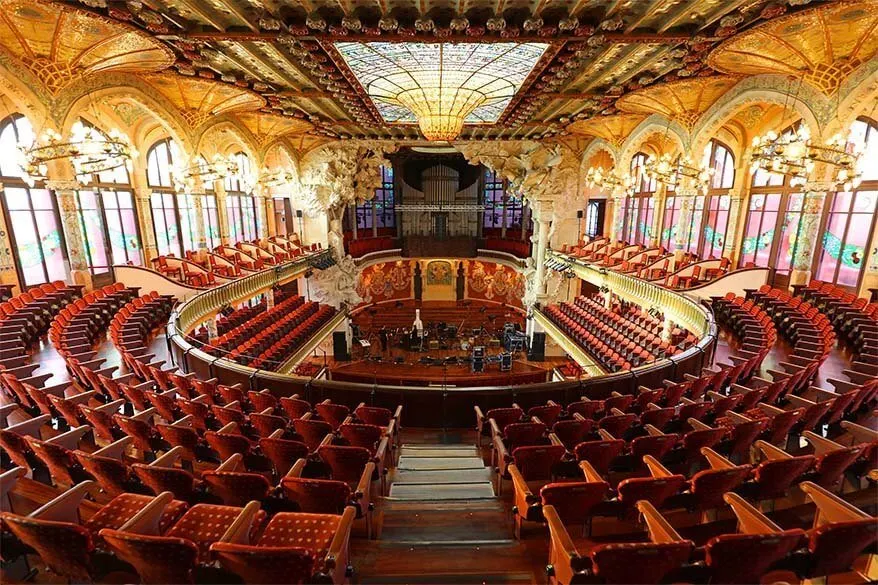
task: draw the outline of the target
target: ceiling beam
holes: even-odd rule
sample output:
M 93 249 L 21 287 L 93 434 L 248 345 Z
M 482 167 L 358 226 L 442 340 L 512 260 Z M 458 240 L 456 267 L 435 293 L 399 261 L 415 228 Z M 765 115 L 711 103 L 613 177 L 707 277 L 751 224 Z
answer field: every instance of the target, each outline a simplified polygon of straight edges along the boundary
M 223 31 L 227 28 L 224 23 L 213 16 L 216 11 L 209 11 L 204 9 L 197 0 L 180 0 L 182 6 L 219 31 Z
M 397 34 L 384 34 L 376 36 L 359 33 L 351 33 L 342 37 L 328 33 L 319 33 L 295 38 L 302 40 L 313 40 L 327 42 L 339 41 L 382 42 L 436 43 L 441 42 L 497 43 L 506 42 L 586 42 L 591 36 L 561 35 L 549 38 L 531 34 L 525 34 L 513 39 L 506 39 L 498 37 L 483 37 L 475 38 L 460 34 L 441 39 L 433 36 L 408 36 Z M 277 32 L 205 31 L 192 31 L 173 35 L 159 35 L 159 38 L 181 38 L 193 40 L 253 41 L 275 41 L 279 36 Z M 685 34 L 636 32 L 628 33 L 607 32 L 603 35 L 608 42 L 626 44 L 661 43 L 676 44 L 689 40 L 692 35 Z

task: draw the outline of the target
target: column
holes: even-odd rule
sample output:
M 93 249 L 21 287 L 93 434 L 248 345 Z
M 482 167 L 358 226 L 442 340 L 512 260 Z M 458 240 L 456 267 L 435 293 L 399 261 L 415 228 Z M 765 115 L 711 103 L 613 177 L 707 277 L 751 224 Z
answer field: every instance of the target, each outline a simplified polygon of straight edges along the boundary
M 347 210 L 348 216 L 350 224 L 352 227 L 352 239 L 354 240 L 358 239 L 358 226 L 357 226 L 355 206 L 348 205 Z
M 223 181 L 215 181 L 214 190 L 217 206 L 217 212 L 221 244 L 228 246 L 232 245 L 230 238 L 230 232 L 228 220 L 227 202 L 226 200 L 227 196 Z
M 83 284 L 89 289 L 91 288 L 91 276 L 88 269 L 84 237 L 76 208 L 76 191 L 80 186 L 78 182 L 71 180 L 50 180 L 45 183 L 46 188 L 55 193 L 58 206 L 67 249 L 68 271 L 74 283 Z
M 616 187 L 611 195 L 613 203 L 612 223 L 610 227 L 610 241 L 616 241 L 621 240 L 623 235 L 624 217 L 625 208 L 624 201 L 624 190 L 620 187 Z
M 263 239 L 268 237 L 268 212 L 267 198 L 264 193 L 257 193 L 255 196 L 257 219 L 257 239 Z
M 530 203 L 527 200 L 524 204 L 522 211 L 522 220 L 521 235 L 520 237 L 521 241 L 526 241 L 529 222 L 530 221 L 531 213 Z
M 154 227 L 151 210 L 151 190 L 147 182 L 145 158 L 144 156 L 144 165 L 135 167 L 135 171 L 131 173 L 134 201 L 141 232 L 141 242 L 143 254 L 143 264 L 147 267 L 151 266 L 151 260 L 158 256 Z
M 502 207 L 501 224 L 501 239 L 505 239 L 506 235 L 507 227 L 506 229 L 507 209 L 508 198 L 505 194 L 502 199 L 503 209 Z
M 678 262 L 687 249 L 690 236 L 689 232 L 694 206 L 694 199 L 696 195 L 696 191 L 688 186 L 678 186 L 676 192 L 678 197 L 680 197 L 680 212 L 678 228 L 676 236 L 675 264 Z
M 196 252 L 200 253 L 207 248 L 206 237 L 206 232 L 204 218 L 204 195 L 202 194 L 192 196 L 194 215 L 195 213 L 194 230 L 194 236 L 196 247 Z
M 608 238 L 612 240 L 614 235 L 615 217 L 616 201 L 612 196 L 608 196 L 606 199 L 603 225 L 600 228 L 600 233 Z
M 804 187 L 804 194 L 803 209 L 797 236 L 795 253 L 790 278 L 790 286 L 806 284 L 810 281 L 814 256 L 817 249 L 821 247 L 819 229 L 827 192 L 834 188 L 832 184 L 824 182 L 808 182 Z
M 265 195 L 265 212 L 267 219 L 265 231 L 265 238 L 272 237 L 277 235 L 275 200 L 270 193 Z
M 730 204 L 727 230 L 723 250 L 723 256 L 729 258 L 732 262 L 733 267 L 736 263 L 741 250 L 737 247 L 741 232 L 738 228 L 738 224 L 742 215 L 741 211 L 743 204 L 743 196 L 742 189 L 734 189 L 729 192 L 730 200 Z
M 538 201 L 533 202 L 535 215 L 535 219 L 537 224 L 537 245 L 535 249 L 535 287 L 538 297 L 545 295 L 545 258 L 548 247 L 550 223 L 553 209 L 551 201 Z
M 142 242 L 144 261 L 144 266 L 149 267 L 152 259 L 158 257 L 158 252 L 156 242 L 151 210 L 151 191 L 145 187 L 135 187 L 134 191 L 134 195 L 136 211 L 140 223 Z
M 653 219 L 651 229 L 652 237 L 647 247 L 658 247 L 661 243 L 661 235 L 664 217 L 665 203 L 667 196 L 667 186 L 661 185 L 658 190 L 653 196 Z

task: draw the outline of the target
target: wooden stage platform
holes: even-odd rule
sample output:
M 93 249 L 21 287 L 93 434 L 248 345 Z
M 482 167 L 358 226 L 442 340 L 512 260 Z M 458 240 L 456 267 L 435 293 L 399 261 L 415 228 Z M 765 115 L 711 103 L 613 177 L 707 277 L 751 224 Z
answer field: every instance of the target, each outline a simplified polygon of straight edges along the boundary
M 451 358 L 460 362 L 472 353 L 467 349 L 462 349 L 462 345 L 484 345 L 487 357 L 497 357 L 503 350 L 500 342 L 504 323 L 514 323 L 523 329 L 525 316 L 521 310 L 507 305 L 485 301 L 468 300 L 460 303 L 444 301 L 427 301 L 419 303 L 412 301 L 387 302 L 364 308 L 354 313 L 351 320 L 358 328 L 362 337 L 372 345 L 367 350 L 355 342 L 351 362 L 328 361 L 329 376 L 332 380 L 363 383 L 409 386 L 468 387 L 541 383 L 550 379 L 551 370 L 564 362 L 564 358 L 550 358 L 544 361 L 529 361 L 524 351 L 514 353 L 511 372 L 501 372 L 499 362 L 486 363 L 485 372 L 473 373 L 469 363 L 446 363 Z M 414 320 L 416 308 L 421 310 L 421 319 L 430 334 L 427 339 L 437 340 L 432 344 L 426 342 L 422 351 L 413 351 L 407 348 L 406 338 Z M 440 343 L 436 326 L 440 323 L 457 328 L 460 332 L 453 338 L 445 337 Z M 390 333 L 387 350 L 382 350 L 379 332 L 383 328 Z M 422 363 L 427 359 L 441 363 Z

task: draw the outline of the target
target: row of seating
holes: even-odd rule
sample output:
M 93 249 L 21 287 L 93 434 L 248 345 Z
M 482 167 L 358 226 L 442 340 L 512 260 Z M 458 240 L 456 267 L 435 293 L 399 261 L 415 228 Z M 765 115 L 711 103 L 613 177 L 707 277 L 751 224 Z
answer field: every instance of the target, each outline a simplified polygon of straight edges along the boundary
M 20 348 L 29 346 L 47 331 L 53 314 L 62 307 L 81 298 L 83 287 L 67 285 L 62 280 L 51 283 L 45 283 L 29 290 L 10 297 L 8 301 L 0 302 L 0 359 L 18 356 Z
M 261 369 L 273 370 L 277 368 L 296 350 L 309 340 L 313 334 L 331 319 L 336 312 L 333 306 L 327 305 L 321 305 L 315 302 L 308 302 L 295 312 L 283 318 L 281 322 L 272 325 L 235 351 L 241 352 L 234 359 L 251 367 Z M 257 354 L 254 359 L 247 354 Z
M 847 571 L 860 553 L 876 544 L 876 519 L 850 506 L 832 492 L 848 487 L 855 492 L 874 467 L 878 451 L 878 432 L 855 423 L 878 403 L 878 380 L 865 363 L 844 371 L 849 380 L 828 380 L 835 392 L 810 385 L 834 344 L 833 335 L 814 345 L 811 332 L 826 334 L 823 319 L 809 311 L 802 321 L 794 308 L 775 306 L 773 314 L 752 300 L 732 295 L 713 300 L 718 322 L 739 338 L 740 349 L 728 358 L 732 362 L 656 389 L 641 387 L 635 395 L 612 394 L 605 400 L 582 399 L 565 407 L 552 402 L 525 410 L 515 406 L 476 413 L 479 436 L 490 435 L 498 492 L 505 480 L 512 481 L 516 537 L 528 520 L 548 524 L 551 542 L 547 572 L 551 582 L 663 582 L 676 580 L 702 582 L 757 582 L 768 570 L 781 566 L 803 577 L 819 577 Z M 580 555 L 567 527 L 581 525 L 590 533 L 593 518 L 601 516 L 645 520 L 651 541 L 590 545 L 588 555 Z M 781 529 L 758 511 L 764 501 L 778 502 L 790 489 L 803 492 L 817 507 L 813 529 L 804 533 L 799 525 Z M 661 513 L 678 509 L 697 511 L 715 534 L 682 538 Z M 760 378 L 760 363 L 777 341 L 778 330 L 794 344 L 792 354 Z M 719 522 L 711 526 L 710 518 L 729 508 L 740 522 L 738 533 Z M 840 513 L 827 521 L 827 510 Z
M 219 355 L 230 352 L 249 339 L 258 332 L 263 330 L 270 324 L 275 322 L 279 317 L 299 308 L 306 302 L 302 296 L 293 296 L 279 301 L 271 308 L 259 313 L 253 318 L 212 339 L 209 344 L 203 348 L 208 354 Z
M 628 369 L 679 353 L 683 349 L 677 344 L 691 345 L 696 339 L 679 328 L 664 333 L 661 321 L 633 307 L 623 307 L 619 304 L 612 309 L 606 307 L 599 296 L 592 298 L 580 295 L 572 304 L 564 302 L 546 307 L 545 315 L 567 333 L 582 347 L 596 358 L 610 372 Z
M 14 513 L 7 497 L 25 471 L 20 468 L 14 468 L 0 475 L 0 520 L 15 539 L 4 539 L 4 560 L 29 552 L 35 552 L 55 574 L 70 580 L 92 582 L 100 580 L 119 568 L 121 563 L 106 562 L 106 552 L 134 569 L 143 583 L 174 583 L 215 582 L 219 572 L 210 566 L 217 562 L 226 571 L 247 583 L 308 582 L 343 583 L 348 575 L 350 533 L 356 510 L 349 505 L 342 515 L 287 512 L 275 514 L 270 520 L 255 500 L 242 507 L 206 504 L 190 505 L 166 491 L 156 496 L 127 493 L 119 495 L 84 519 L 80 512 L 84 500 L 94 487 L 94 482 L 86 480 L 72 487 L 26 516 Z
M 182 498 L 206 513 L 220 514 L 222 506 L 198 503 L 199 497 L 242 504 L 242 492 L 263 486 L 262 505 L 272 513 L 285 503 L 294 507 L 308 498 L 325 507 L 330 500 L 339 512 L 335 495 L 342 491 L 325 482 L 343 482 L 355 474 L 357 491 L 352 489 L 344 504 L 355 500 L 371 518 L 368 494 L 362 488 L 384 474 L 374 471 L 374 457 L 383 462 L 397 433 L 400 409 L 395 413 L 360 405 L 353 419 L 346 407 L 325 401 L 312 409 L 309 404 L 295 398 L 277 400 L 266 392 L 248 392 L 244 409 L 239 403 L 211 404 L 214 415 L 199 419 L 195 414 L 195 406 L 207 401 L 208 394 L 194 394 L 196 388 L 215 391 L 211 399 L 221 396 L 241 398 L 240 388 L 225 387 L 151 365 L 141 370 L 155 376 L 138 385 L 136 375 L 113 378 L 103 373 L 97 378 L 106 393 L 98 397 L 95 390 L 87 391 L 91 399 L 15 424 L 7 424 L 26 416 L 25 410 L 3 408 L 3 451 L 25 466 L 36 460 L 44 463 L 56 485 L 70 485 L 80 481 L 97 481 L 106 494 L 121 497 L 119 489 L 145 491 L 169 498 Z M 191 538 L 196 548 L 208 550 L 211 542 L 203 543 L 200 536 L 162 527 L 163 542 L 154 533 L 145 540 L 137 530 L 109 536 L 106 543 L 119 559 L 132 563 L 144 582 L 151 582 L 151 566 L 181 555 L 179 538 Z M 224 458 L 220 467 L 196 477 L 184 469 L 165 467 L 178 459 L 190 457 L 198 464 L 204 442 Z M 62 555 L 76 554 L 79 550 L 52 550 L 57 539 L 48 538 L 44 530 L 63 530 L 57 524 L 42 526 L 31 518 L 23 522 L 38 531 L 41 547 L 34 547 L 50 565 Z M 271 486 L 263 473 L 252 473 L 246 466 L 263 446 L 272 461 L 286 461 L 268 477 L 281 477 L 277 488 Z M 52 415 L 65 419 L 71 430 L 45 440 L 41 435 L 52 432 Z M 297 450 L 288 448 L 294 441 L 283 438 L 295 428 L 303 428 L 312 446 L 299 442 Z M 200 491 L 193 488 L 188 497 L 174 492 L 161 493 L 167 487 L 180 490 L 189 473 L 192 485 L 207 486 Z M 269 436 L 258 435 L 264 426 L 257 417 L 280 419 L 283 428 L 274 428 Z M 349 526 L 358 514 L 357 507 L 342 505 L 345 516 L 332 515 L 332 522 L 346 521 Z M 294 500 L 277 497 L 277 490 L 294 485 L 299 477 L 302 485 Z M 309 468 L 331 467 L 336 464 L 332 479 L 315 478 L 306 473 Z M 194 561 L 183 561 L 177 574 L 190 575 L 206 557 L 197 556 Z M 32 452 L 16 452 L 16 445 L 8 437 L 31 431 L 24 441 Z M 205 430 L 193 444 L 191 430 L 215 425 L 210 420 L 225 422 L 217 431 Z M 156 458 L 151 462 L 132 463 L 130 455 L 139 452 Z M 273 555 L 276 551 L 247 550 L 242 559 L 260 558 L 262 554 Z M 236 568 L 240 577 L 262 569 L 250 566 L 249 561 Z M 97 450 L 89 449 L 92 435 L 97 442 L 114 441 Z M 275 404 L 275 411 L 247 411 L 267 404 Z M 167 448 L 162 455 L 152 450 L 159 440 Z M 300 415 L 293 427 L 284 412 Z M 167 399 L 172 399 L 178 411 L 166 411 Z M 355 462 L 363 453 L 370 463 L 358 466 Z M 140 394 L 153 403 L 135 405 Z M 156 421 L 160 410 L 173 420 Z M 116 537 L 126 541 L 122 549 L 111 540 Z M 373 444 L 375 426 L 382 446 Z M 176 389 L 189 394 L 190 400 L 176 395 Z M 132 416 L 123 415 L 120 411 L 138 411 Z M 263 546 L 264 539 L 254 540 L 257 548 Z M 142 434 L 144 426 L 158 430 Z M 322 413 L 322 419 L 314 419 L 314 413 Z M 282 511 L 273 517 L 287 518 Z M 344 571 L 335 578 L 344 580 Z M 11 391 L 4 398 L 16 397 Z M 200 516 L 199 523 L 210 516 Z

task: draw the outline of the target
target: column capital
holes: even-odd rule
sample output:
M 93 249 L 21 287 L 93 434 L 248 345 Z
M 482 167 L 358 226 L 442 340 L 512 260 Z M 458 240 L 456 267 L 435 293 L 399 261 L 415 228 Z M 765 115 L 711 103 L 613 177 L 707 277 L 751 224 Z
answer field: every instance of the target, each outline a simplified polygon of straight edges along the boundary
M 534 218 L 539 222 L 547 222 L 551 220 L 551 215 L 553 212 L 553 201 L 549 200 L 531 200 L 530 202 Z
M 49 180 L 44 183 L 46 188 L 57 193 L 73 192 L 79 190 L 82 186 L 78 181 L 72 180 Z
M 837 187 L 836 183 L 829 181 L 808 181 L 802 186 L 803 192 L 807 195 L 818 194 L 822 195 L 830 191 L 834 191 Z

